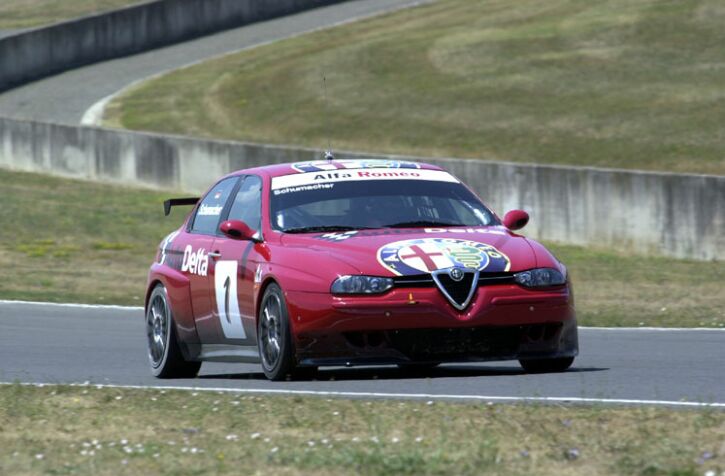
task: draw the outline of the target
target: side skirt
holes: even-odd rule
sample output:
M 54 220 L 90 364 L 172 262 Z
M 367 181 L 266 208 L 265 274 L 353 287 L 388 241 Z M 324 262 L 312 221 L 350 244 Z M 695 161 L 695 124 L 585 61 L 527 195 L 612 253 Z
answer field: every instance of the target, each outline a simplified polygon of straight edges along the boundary
M 260 363 L 259 349 L 256 346 L 230 345 L 226 344 L 201 344 L 198 359 L 203 361 L 226 362 Z

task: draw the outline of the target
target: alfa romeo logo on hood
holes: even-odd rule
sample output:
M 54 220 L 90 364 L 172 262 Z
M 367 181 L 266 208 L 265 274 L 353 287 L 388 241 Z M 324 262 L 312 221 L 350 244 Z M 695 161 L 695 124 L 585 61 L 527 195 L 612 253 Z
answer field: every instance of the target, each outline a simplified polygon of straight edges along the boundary
M 382 247 L 378 250 L 377 257 L 381 265 L 397 275 L 409 275 L 431 273 L 440 270 L 453 268 L 448 272 L 451 279 L 457 280 L 453 273 L 458 272 L 462 274 L 458 280 L 463 278 L 463 267 L 478 271 L 495 272 L 509 271 L 510 265 L 510 259 L 491 245 L 478 242 L 465 240 L 444 238 L 422 238 L 393 242 Z

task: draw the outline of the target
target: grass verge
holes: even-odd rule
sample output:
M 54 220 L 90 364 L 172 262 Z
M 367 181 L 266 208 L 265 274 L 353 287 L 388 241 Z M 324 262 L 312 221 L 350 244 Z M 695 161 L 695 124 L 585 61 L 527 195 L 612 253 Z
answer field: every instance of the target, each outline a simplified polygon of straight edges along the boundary
M 295 397 L 258 397 L 200 392 L 52 387 L 35 388 L 16 385 L 0 387 L 0 474 L 239 474 L 240 468 L 250 474 L 521 474 L 563 475 L 590 474 L 697 475 L 725 470 L 725 412 L 712 410 L 686 411 L 652 408 L 568 407 L 562 406 L 424 403 L 416 402 L 331 400 Z
M 321 147 L 331 136 L 335 148 L 429 156 L 444 156 L 718 174 L 725 174 L 725 136 L 720 132 L 725 121 L 725 94 L 721 85 L 725 66 L 719 46 L 725 42 L 725 8 L 721 0 L 652 1 L 648 0 L 520 0 L 441 0 L 432 4 L 307 35 L 217 59 L 146 82 L 113 101 L 106 112 L 108 125 L 217 138 Z M 323 101 L 322 74 L 327 76 L 328 104 Z
M 142 0 L 3 0 L 0 4 L 0 28 L 9 29 L 20 29 L 36 27 L 101 12 L 120 8 L 142 2 Z
M 725 470 L 725 412 L 712 410 L 679 411 L 657 408 L 623 408 L 480 404 L 459 404 L 383 401 L 356 401 L 293 397 L 258 397 L 200 392 L 52 387 L 36 388 L 16 385 L 0 387 L 0 474 L 38 474 L 118 475 L 127 474 L 191 475 L 206 474 L 287 474 L 294 475 L 363 474 L 377 475 L 400 474 L 517 474 L 568 475 L 580 474 L 697 475 Z
M 186 210 L 175 209 L 170 217 L 163 217 L 162 201 L 175 193 L 143 190 L 0 170 L 0 194 L 3 198 L 0 217 L 0 268 L 6 270 L 6 279 L 0 280 L 0 299 L 14 299 L 132 305 L 142 305 L 147 271 L 160 241 L 181 223 Z M 550 248 L 568 267 L 573 277 L 580 324 L 602 326 L 622 326 L 725 327 L 725 294 L 721 288 L 725 278 L 725 268 L 722 263 L 686 261 L 665 258 L 628 256 L 616 252 L 550 244 Z
M 28 300 L 134 305 L 142 305 L 147 270 L 154 258 L 157 245 L 169 232 L 178 227 L 183 218 L 183 210 L 173 210 L 171 217 L 164 218 L 162 203 L 169 193 L 135 189 L 0 170 L 0 195 L 3 199 L 0 215 L 0 267 L 6 270 L 6 278 L 0 281 L 0 298 Z

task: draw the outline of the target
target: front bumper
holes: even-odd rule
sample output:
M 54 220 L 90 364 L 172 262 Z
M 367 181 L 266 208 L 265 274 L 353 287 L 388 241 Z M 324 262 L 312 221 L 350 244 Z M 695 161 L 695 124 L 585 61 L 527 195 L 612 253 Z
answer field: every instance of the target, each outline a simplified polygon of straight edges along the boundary
M 286 293 L 298 361 L 302 365 L 354 365 L 417 362 L 460 362 L 538 358 L 572 357 L 578 354 L 577 324 L 571 295 L 568 287 L 541 291 L 529 291 L 515 284 L 479 287 L 471 304 L 463 312 L 453 308 L 436 288 L 396 288 L 382 296 L 363 296 L 335 297 L 328 294 L 295 292 Z

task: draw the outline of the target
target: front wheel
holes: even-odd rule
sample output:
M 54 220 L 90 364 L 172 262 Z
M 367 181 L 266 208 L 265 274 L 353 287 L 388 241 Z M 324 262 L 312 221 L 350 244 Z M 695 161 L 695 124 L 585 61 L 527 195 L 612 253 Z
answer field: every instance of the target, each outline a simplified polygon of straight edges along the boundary
M 574 357 L 566 357 L 564 358 L 536 359 L 520 359 L 519 363 L 527 373 L 547 373 L 562 372 L 568 369 L 572 364 L 574 360 Z
M 263 296 L 258 319 L 258 344 L 263 372 L 268 379 L 275 381 L 283 380 L 295 370 L 294 352 L 286 303 L 280 287 L 273 283 L 268 286 Z
M 166 288 L 159 283 L 154 289 L 150 297 L 146 315 L 146 326 L 149 361 L 152 373 L 157 378 L 192 378 L 196 376 L 201 366 L 201 362 L 191 362 L 184 360 L 178 341 L 175 326 Z

